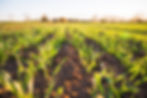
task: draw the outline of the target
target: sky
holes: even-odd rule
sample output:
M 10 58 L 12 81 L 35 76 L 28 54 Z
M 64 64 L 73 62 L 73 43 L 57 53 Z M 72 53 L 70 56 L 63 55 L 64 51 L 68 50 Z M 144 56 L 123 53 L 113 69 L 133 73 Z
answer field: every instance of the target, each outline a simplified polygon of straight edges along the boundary
M 37 19 L 41 17 L 41 16 L 45 14 L 46 15 L 50 18 L 65 17 L 70 18 L 89 19 L 93 17 L 94 16 L 98 17 L 111 16 L 116 16 L 126 18 L 130 18 L 136 15 L 141 15 L 146 17 L 147 15 L 147 0 L 0 0 L 0 20 L 23 20 L 27 18 L 25 17 L 29 17 L 31 19 Z

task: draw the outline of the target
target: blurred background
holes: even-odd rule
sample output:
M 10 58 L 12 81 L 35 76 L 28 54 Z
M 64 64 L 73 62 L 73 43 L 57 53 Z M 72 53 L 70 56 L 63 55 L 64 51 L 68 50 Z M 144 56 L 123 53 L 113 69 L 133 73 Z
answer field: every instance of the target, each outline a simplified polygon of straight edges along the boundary
M 147 0 L 71 0 L 6 0 L 0 0 L 0 98 L 147 98 L 146 90 L 147 90 Z
M 55 20 L 55 19 L 63 17 L 69 19 L 85 20 L 90 21 L 90 20 L 99 21 L 103 20 L 112 21 L 129 21 L 140 18 L 140 20 L 145 21 L 146 21 L 147 13 L 146 9 L 147 9 L 146 5 L 147 1 L 145 0 L 126 0 L 122 1 L 114 0 L 102 0 L 104 1 L 96 0 L 91 0 L 93 1 L 87 0 L 67 0 L 58 1 L 60 0 L 43 0 L 45 1 L 35 0 L 30 1 L 28 0 L 10 0 L 12 1 L 6 0 L 1 0 L 0 3 L 0 13 L 1 11 L 0 20 L 3 21 L 19 21 L 38 20 L 43 16 L 49 17 L 47 18 L 50 20 Z

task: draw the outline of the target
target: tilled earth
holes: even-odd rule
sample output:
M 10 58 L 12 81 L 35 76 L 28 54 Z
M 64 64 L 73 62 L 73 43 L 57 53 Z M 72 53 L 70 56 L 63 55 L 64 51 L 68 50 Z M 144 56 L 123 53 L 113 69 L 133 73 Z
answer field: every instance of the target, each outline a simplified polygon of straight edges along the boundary
M 58 54 L 55 59 L 53 64 L 56 65 L 57 65 L 61 62 L 63 58 L 66 58 L 66 60 L 62 66 L 62 67 L 56 78 L 56 82 L 55 89 L 60 86 L 64 87 L 64 92 L 62 96 L 62 98 L 91 98 L 90 95 L 90 90 L 92 85 L 91 82 L 91 76 L 87 74 L 85 70 L 80 61 L 78 53 L 74 47 L 70 44 L 68 43 L 64 43 L 62 48 L 60 50 Z M 54 98 L 54 94 L 52 94 L 52 98 Z
M 57 66 L 58 65 L 65 59 L 65 62 L 60 66 L 62 66 L 58 74 L 56 75 L 55 80 L 55 86 L 51 94 L 51 98 L 56 98 L 56 91 L 58 88 L 59 87 L 63 87 L 64 89 L 64 91 L 62 95 L 61 94 L 61 98 L 91 98 L 92 80 L 91 82 L 92 78 L 91 74 L 88 74 L 80 61 L 80 58 L 78 52 L 74 47 L 72 44 L 67 41 L 68 42 L 64 42 L 58 53 L 53 60 L 52 66 L 48 70 L 52 72 Z M 100 71 L 104 69 L 105 68 L 111 71 L 114 71 L 116 75 L 119 74 L 121 74 L 125 72 L 125 69 L 118 59 L 114 56 L 110 54 L 104 52 L 101 46 L 102 45 L 100 45 L 94 41 L 88 38 L 87 38 L 85 42 L 88 46 L 92 47 L 94 51 L 99 52 L 103 52 L 103 53 L 97 61 L 96 61 L 98 65 L 96 67 L 93 71 Z M 47 89 L 49 82 L 44 75 L 44 74 L 43 70 L 39 70 L 36 74 L 35 76 L 34 85 L 34 96 L 38 98 L 44 98 L 45 90 Z M 12 79 L 17 80 L 18 76 L 17 75 L 18 65 L 14 56 L 10 56 L 7 61 L 5 66 L 3 66 L 0 70 L 3 70 L 8 71 L 11 75 Z M 21 54 L 22 56 L 22 58 L 26 59 L 30 58 L 29 55 L 32 52 L 37 54 L 38 52 L 34 46 L 27 49 L 23 49 Z M 145 91 L 147 90 L 147 84 L 143 84 L 139 86 L 140 90 L 138 94 L 135 95 L 135 98 L 147 98 L 147 95 Z M 0 85 L 0 98 L 16 98 L 12 93 L 6 90 Z M 121 97 L 123 98 L 129 98 L 130 95 L 124 94 L 125 95 Z M 44 43 L 48 40 L 43 40 L 39 43 L 42 44 Z M 53 35 L 49 36 L 47 36 L 46 39 L 48 39 L 52 38 Z M 103 81 L 104 83 L 105 86 L 105 81 Z M 26 65 L 27 68 L 27 64 L 23 64 Z

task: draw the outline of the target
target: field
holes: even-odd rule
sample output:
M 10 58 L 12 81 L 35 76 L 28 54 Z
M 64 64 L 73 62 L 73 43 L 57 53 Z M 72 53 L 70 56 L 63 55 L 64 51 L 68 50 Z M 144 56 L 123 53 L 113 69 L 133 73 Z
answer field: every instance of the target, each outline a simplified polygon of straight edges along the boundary
M 0 24 L 0 98 L 147 98 L 147 31 L 147 23 L 81 23 L 52 23 L 30 22 L 4 22 Z

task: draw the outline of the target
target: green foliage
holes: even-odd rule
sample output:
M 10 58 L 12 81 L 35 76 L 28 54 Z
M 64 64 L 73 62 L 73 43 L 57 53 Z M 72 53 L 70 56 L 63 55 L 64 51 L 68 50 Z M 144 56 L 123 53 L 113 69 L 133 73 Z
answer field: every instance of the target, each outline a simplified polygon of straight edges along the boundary
M 16 97 L 21 98 L 32 98 L 34 93 L 34 80 L 35 75 L 40 69 L 44 71 L 45 78 L 47 79 L 48 83 L 47 89 L 45 91 L 45 97 L 47 98 L 51 95 L 55 85 L 56 80 L 55 77 L 60 71 L 64 62 L 66 61 L 66 58 L 62 58 L 62 62 L 52 71 L 52 74 L 48 72 L 53 65 L 53 61 L 59 50 L 62 46 L 67 41 L 73 45 L 77 49 L 79 54 L 80 60 L 87 72 L 92 75 L 93 83 L 91 94 L 93 98 L 96 98 L 97 96 L 101 96 L 105 98 L 121 98 L 123 94 L 130 93 L 132 94 L 131 97 L 139 91 L 139 86 L 144 83 L 147 83 L 147 65 L 147 36 L 145 32 L 147 31 L 146 24 L 119 23 L 113 23 L 115 24 L 107 23 L 72 23 L 63 23 L 65 24 L 58 23 L 54 24 L 48 23 L 40 23 L 36 22 L 34 23 L 16 23 L 0 24 L 4 26 L 0 28 L 0 67 L 6 66 L 8 59 L 11 55 L 15 56 L 17 61 L 18 67 L 17 73 L 19 78 L 17 80 L 13 80 L 10 73 L 0 68 L 0 84 L 5 89 L 13 93 Z M 93 70 L 97 67 L 101 67 L 100 58 L 104 53 L 111 54 L 117 59 L 126 70 L 121 74 L 116 75 L 116 72 L 109 72 L 105 69 L 97 70 Z M 85 41 L 86 37 L 87 38 L 91 39 L 102 46 L 102 51 L 95 51 L 93 47 L 89 46 Z M 60 98 L 60 97 L 64 92 L 64 87 L 59 87 L 56 91 L 56 97 Z M 29 51 L 23 51 L 23 49 L 28 49 L 33 45 L 35 49 Z M 28 56 L 25 57 L 22 56 L 22 52 Z M 46 37 L 50 35 L 54 36 L 50 38 Z M 23 73 L 25 74 L 22 80 L 21 78 Z M 36 49 L 37 53 L 33 51 Z M 48 40 L 44 41 L 45 38 Z M 116 85 L 119 84 L 119 86 Z

